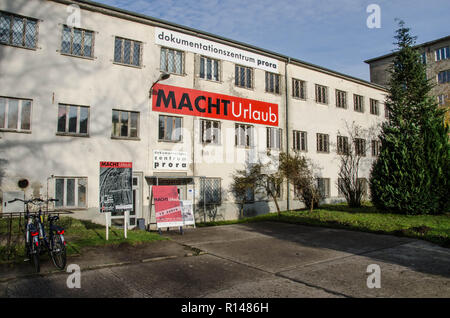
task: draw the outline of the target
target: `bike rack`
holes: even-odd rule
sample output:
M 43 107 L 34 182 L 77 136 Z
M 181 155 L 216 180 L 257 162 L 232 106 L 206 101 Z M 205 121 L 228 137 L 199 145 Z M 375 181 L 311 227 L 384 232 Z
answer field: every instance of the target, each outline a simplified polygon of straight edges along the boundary
M 25 216 L 28 212 L 3 212 L 5 213 L 0 213 L 0 219 L 7 218 L 8 218 L 8 225 L 7 244 L 6 248 L 7 254 L 7 261 L 10 258 L 12 250 L 11 246 L 12 232 L 12 223 L 13 219 L 19 217 L 18 228 L 19 235 L 23 232 L 22 223 L 22 214 L 25 221 Z M 64 214 L 68 215 L 69 214 L 74 214 L 74 212 L 66 210 L 57 210 L 53 211 L 48 211 L 42 212 L 42 215 L 55 214 L 59 215 Z M 29 216 L 30 215 L 38 214 L 38 212 L 29 212 Z

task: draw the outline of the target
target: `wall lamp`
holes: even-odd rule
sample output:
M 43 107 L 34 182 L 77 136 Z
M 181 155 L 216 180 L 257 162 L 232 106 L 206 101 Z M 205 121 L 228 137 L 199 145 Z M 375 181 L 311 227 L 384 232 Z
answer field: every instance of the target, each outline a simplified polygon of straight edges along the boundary
M 152 90 L 154 86 L 155 85 L 160 81 L 166 80 L 166 79 L 170 78 L 170 74 L 168 73 L 162 73 L 159 77 L 152 85 L 149 91 L 149 97 L 151 100 L 152 94 Z

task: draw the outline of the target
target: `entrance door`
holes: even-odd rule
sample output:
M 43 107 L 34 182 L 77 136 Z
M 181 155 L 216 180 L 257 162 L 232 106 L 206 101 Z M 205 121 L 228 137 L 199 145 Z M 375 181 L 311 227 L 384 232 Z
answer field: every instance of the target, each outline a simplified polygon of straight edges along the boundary
M 177 189 L 179 198 L 179 200 L 186 200 L 186 185 L 177 185 Z
M 133 174 L 132 186 L 133 192 L 133 208 L 131 212 L 130 210 L 129 221 L 129 227 L 132 228 L 136 227 L 137 223 L 137 218 L 141 218 L 142 216 L 142 200 L 141 196 L 142 190 L 142 176 L 139 174 Z

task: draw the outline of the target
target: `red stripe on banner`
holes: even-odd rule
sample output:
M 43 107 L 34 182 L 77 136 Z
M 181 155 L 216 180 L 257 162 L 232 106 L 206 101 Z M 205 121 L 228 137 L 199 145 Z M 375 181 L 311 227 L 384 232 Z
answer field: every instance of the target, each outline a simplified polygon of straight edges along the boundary
M 156 84 L 153 88 L 152 93 L 152 110 L 155 111 L 183 115 L 214 118 L 241 122 L 274 126 L 278 126 L 279 117 L 278 110 L 278 104 L 270 103 L 254 100 L 231 96 L 184 88 L 160 84 Z
M 100 162 L 100 167 L 103 168 L 132 168 L 132 162 L 116 162 L 102 161 L 104 162 Z

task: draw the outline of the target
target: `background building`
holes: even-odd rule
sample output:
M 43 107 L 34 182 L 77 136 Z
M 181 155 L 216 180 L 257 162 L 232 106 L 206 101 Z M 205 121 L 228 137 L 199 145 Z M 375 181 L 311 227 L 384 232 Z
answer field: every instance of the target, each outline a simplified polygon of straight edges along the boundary
M 2 198 L 14 191 L 23 192 L 25 196 L 55 197 L 60 199 L 56 207 L 75 211 L 77 217 L 104 223 L 104 217 L 99 211 L 99 165 L 101 161 L 133 162 L 133 210 L 130 221 L 132 227 L 138 218 L 145 218 L 147 223 L 154 222 L 151 187 L 155 184 L 177 185 L 181 199 L 195 201 L 197 219 L 236 219 L 239 212 L 229 191 L 232 173 L 253 161 L 284 151 L 301 151 L 314 163 L 315 175 L 328 202 L 342 200 L 337 188 L 339 164 L 337 150 L 338 136 L 347 135 L 347 126 L 355 124 L 368 128 L 377 127 L 385 119 L 384 102 L 386 91 L 382 86 L 246 44 L 138 14 L 87 1 L 45 0 L 9 0 L 0 2 L 0 191 Z M 270 199 L 249 194 L 245 215 L 253 215 L 274 211 L 275 207 Z M 294 198 L 294 190 L 285 185 L 280 191 L 280 205 L 282 209 L 301 207 Z M 363 161 L 360 178 L 368 178 L 372 162 L 376 157 L 376 150 L 369 148 Z M 159 81 L 161 74 L 170 74 L 170 78 Z M 81 24 L 73 24 L 78 11 Z M 4 199 L 2 209 L 8 209 Z M 371 146 L 372 139 L 364 142 Z
M 435 85 L 431 92 L 436 97 L 438 102 L 441 107 L 450 107 L 450 101 L 450 35 L 442 38 L 417 45 L 415 47 L 421 55 L 421 60 L 426 66 L 427 78 Z M 364 61 L 370 65 L 370 81 L 385 86 L 388 84 L 390 75 L 388 69 L 392 64 L 395 56 L 395 52 Z M 450 112 L 447 110 L 446 117 L 446 121 L 448 124 L 450 117 Z

